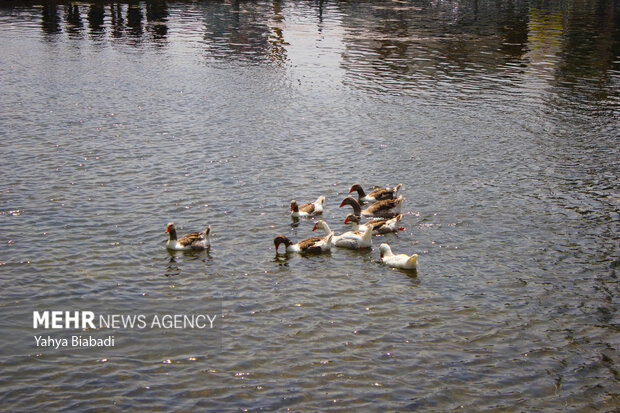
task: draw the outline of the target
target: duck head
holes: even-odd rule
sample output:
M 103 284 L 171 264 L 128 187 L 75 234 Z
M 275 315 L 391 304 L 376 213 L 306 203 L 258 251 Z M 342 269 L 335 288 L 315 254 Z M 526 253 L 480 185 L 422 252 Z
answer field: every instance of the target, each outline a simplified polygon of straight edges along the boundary
M 316 222 L 312 230 L 313 231 L 315 231 L 317 229 L 321 229 L 329 233 L 331 231 L 327 223 L 323 220 L 320 220 Z
M 171 240 L 175 240 L 177 239 L 177 235 L 175 225 L 173 222 L 171 222 L 167 224 L 165 232 L 170 234 L 170 238 Z
M 360 197 L 364 197 L 365 195 L 365 193 L 363 189 L 360 184 L 356 183 L 352 185 L 349 191 L 349 193 L 353 193 L 351 192 L 356 191 Z
M 282 235 L 279 235 L 274 238 L 274 243 L 276 251 L 276 253 L 278 252 L 278 248 L 280 244 L 284 244 L 285 246 L 285 248 L 291 245 L 292 245 L 292 243 L 286 236 Z
M 392 252 L 390 246 L 386 243 L 381 243 L 379 247 L 380 253 L 380 257 L 382 258 L 386 255 L 392 255 Z
M 359 224 L 360 220 L 360 217 L 354 214 L 348 214 L 343 223 L 345 224 L 350 222 Z

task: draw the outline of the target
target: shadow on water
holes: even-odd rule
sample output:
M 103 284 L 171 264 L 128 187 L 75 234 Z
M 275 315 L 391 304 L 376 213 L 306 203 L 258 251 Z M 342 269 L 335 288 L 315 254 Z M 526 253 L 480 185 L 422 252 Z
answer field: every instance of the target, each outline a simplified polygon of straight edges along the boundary
M 201 261 L 206 264 L 213 259 L 210 253 L 210 248 L 206 248 L 205 250 L 193 251 L 182 251 L 166 250 L 168 257 L 165 274 L 166 277 L 175 276 L 179 276 L 181 272 L 181 266 L 184 260 L 191 261 Z
M 290 226 L 293 228 L 295 228 L 299 226 L 300 224 L 300 219 L 299 217 L 291 216 L 291 222 Z
M 398 272 L 405 275 L 410 278 L 415 279 L 419 282 L 418 274 L 418 270 L 416 269 L 411 269 L 409 270 L 397 268 L 392 268 L 393 271 Z
M 306 259 L 310 259 L 313 257 L 327 257 L 331 256 L 332 252 L 331 250 L 321 252 L 304 252 L 302 253 L 286 251 L 287 252 L 277 252 L 274 259 L 271 261 L 276 262 L 282 262 L 289 261 L 290 259 L 298 256 Z M 281 249 L 282 251 L 282 246 Z
M 276 253 L 275 257 L 271 260 L 272 262 L 276 263 L 280 267 L 288 267 L 290 257 L 288 254 L 284 253 Z

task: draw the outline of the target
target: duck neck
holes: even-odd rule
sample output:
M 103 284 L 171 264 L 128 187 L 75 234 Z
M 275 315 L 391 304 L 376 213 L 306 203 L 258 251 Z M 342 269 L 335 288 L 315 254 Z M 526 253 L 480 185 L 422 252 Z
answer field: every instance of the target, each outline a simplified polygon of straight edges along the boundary
M 373 229 L 372 225 L 369 225 L 364 233 L 362 237 L 362 240 L 365 242 L 370 242 L 372 237 Z
M 169 231 L 169 240 L 171 241 L 175 241 L 177 240 L 177 236 L 176 229 L 174 228 L 170 228 Z
M 326 235 L 328 235 L 332 232 L 328 224 L 325 222 L 322 226 L 322 228 Z
M 359 203 L 359 202 L 354 199 L 351 198 L 349 204 L 350 205 L 353 207 L 354 213 L 357 216 L 361 216 L 361 207 Z
M 389 257 L 393 255 L 393 254 L 390 247 L 389 249 L 389 245 L 387 248 L 381 249 L 380 254 L 382 258 L 385 257 Z
M 355 192 L 356 190 L 360 199 L 366 196 L 366 194 L 362 187 L 360 185 L 356 185 L 354 188 Z
M 285 251 L 287 250 L 290 245 L 292 245 L 292 243 L 286 236 L 280 235 L 274 239 L 275 249 L 276 247 L 276 254 L 277 252 L 280 244 L 284 244 L 285 246 Z

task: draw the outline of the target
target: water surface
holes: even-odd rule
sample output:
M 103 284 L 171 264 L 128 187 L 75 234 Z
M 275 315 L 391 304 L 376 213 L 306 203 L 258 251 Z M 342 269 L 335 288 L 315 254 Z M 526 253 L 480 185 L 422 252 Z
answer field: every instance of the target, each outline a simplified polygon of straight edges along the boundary
M 614 1 L 549 2 L 525 1 L 419 1 L 301 2 L 5 2 L 0 9 L 0 154 L 0 269 L 3 336 L 0 405 L 9 410 L 165 409 L 258 410 L 379 410 L 612 411 L 619 401 L 618 370 L 618 142 L 620 10 Z M 90 309 L 157 312 L 169 307 L 193 310 L 221 299 L 220 341 L 119 331 L 114 349 L 38 350 L 28 316 L 36 309 Z M 337 207 L 355 181 L 367 187 L 403 183 L 405 232 L 375 238 L 372 252 L 337 250 L 323 256 L 276 257 L 271 239 L 280 232 L 295 240 L 311 236 L 312 221 L 292 222 L 288 214 L 290 199 L 306 202 L 326 195 L 325 219 L 338 234 L 348 210 Z M 215 235 L 208 254 L 168 254 L 164 229 L 170 220 L 184 233 L 210 224 Z M 396 252 L 419 253 L 419 270 L 413 275 L 379 265 L 378 243 L 388 241 Z

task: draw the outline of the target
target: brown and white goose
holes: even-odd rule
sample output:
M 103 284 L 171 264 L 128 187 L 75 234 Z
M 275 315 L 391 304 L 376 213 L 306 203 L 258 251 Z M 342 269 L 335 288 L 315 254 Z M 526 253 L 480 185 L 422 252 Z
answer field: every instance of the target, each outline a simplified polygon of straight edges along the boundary
M 204 250 L 209 246 L 210 242 L 209 238 L 210 232 L 210 225 L 202 232 L 194 232 L 186 234 L 179 238 L 177 238 L 177 234 L 174 222 L 171 222 L 167 224 L 165 232 L 169 234 L 169 239 L 166 244 L 166 249 L 181 251 L 186 250 Z
M 298 206 L 297 201 L 293 200 L 291 202 L 291 216 L 296 217 L 301 217 L 314 216 L 322 214 L 323 210 L 323 204 L 325 200 L 325 196 L 320 196 L 315 202 L 311 203 L 305 203 Z
M 280 244 L 284 244 L 287 252 L 310 253 L 315 253 L 327 251 L 331 250 L 333 233 L 331 233 L 324 237 L 314 237 L 305 239 L 296 243 L 291 242 L 285 235 L 279 235 L 274 238 L 274 243 L 276 250 L 276 255 Z
M 360 217 L 354 214 L 348 214 L 344 221 L 345 224 L 350 223 L 352 227 L 353 231 L 365 231 L 366 228 L 372 226 L 373 234 L 383 234 L 395 232 L 406 229 L 403 226 L 397 226 L 402 217 L 401 213 L 390 219 L 380 218 L 374 218 L 362 225 L 360 225 Z
M 394 187 L 380 188 L 374 190 L 367 194 L 364 191 L 360 184 L 356 184 L 352 185 L 349 192 L 357 191 L 358 195 L 359 201 L 371 202 L 388 199 L 394 199 L 397 191 L 401 188 L 402 184 L 399 184 Z
M 370 248 L 372 244 L 372 227 L 368 227 L 363 231 L 349 231 L 339 235 L 333 235 L 332 243 L 337 247 L 356 249 Z M 331 234 L 333 233 L 327 223 L 323 220 L 318 220 L 312 230 L 321 229 L 327 234 Z
M 359 202 L 349 195 L 342 202 L 340 206 L 348 205 L 352 206 L 354 210 L 354 214 L 358 216 L 391 218 L 396 216 L 400 213 L 402 202 L 404 198 L 402 195 L 395 199 L 390 199 L 378 201 L 363 210 L 361 208 Z

